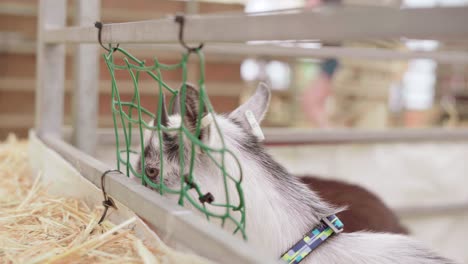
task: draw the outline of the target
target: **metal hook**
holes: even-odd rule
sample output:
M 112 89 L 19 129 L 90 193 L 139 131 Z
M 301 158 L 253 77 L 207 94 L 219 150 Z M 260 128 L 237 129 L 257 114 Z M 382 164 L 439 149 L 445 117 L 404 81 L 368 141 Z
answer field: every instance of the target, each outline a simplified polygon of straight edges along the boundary
M 112 52 L 115 52 L 119 47 L 120 43 L 119 42 L 115 48 L 114 47 L 113 49 L 110 43 L 109 46 L 111 49 L 105 47 L 102 43 L 101 36 L 101 34 L 103 26 L 102 22 L 98 21 L 95 22 L 95 27 L 98 28 L 98 41 L 102 48 L 104 48 L 106 51 L 111 52 L 111 50 L 112 49 Z
M 104 198 L 104 200 L 102 203 L 105 209 L 98 223 L 99 225 L 104 220 L 107 214 L 109 207 L 111 207 L 115 209 L 117 209 L 116 205 L 112 198 L 108 196 L 105 190 L 104 180 L 106 175 L 109 173 L 114 172 L 118 172 L 122 173 L 118 170 L 106 170 L 101 176 L 101 187 Z
M 183 14 L 177 14 L 175 18 L 175 22 L 180 24 L 179 31 L 179 41 L 182 46 L 190 53 L 195 52 L 203 48 L 204 44 L 205 43 L 201 43 L 198 47 L 189 47 L 185 42 L 183 37 L 185 24 L 185 18 Z

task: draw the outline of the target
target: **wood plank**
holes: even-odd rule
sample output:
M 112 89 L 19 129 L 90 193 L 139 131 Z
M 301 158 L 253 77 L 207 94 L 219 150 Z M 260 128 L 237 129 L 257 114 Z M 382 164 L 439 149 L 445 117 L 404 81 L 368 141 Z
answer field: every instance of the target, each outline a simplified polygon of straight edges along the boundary
M 0 5 L 0 14 L 2 14 L 2 16 L 10 15 L 17 16 L 30 16 L 32 17 L 37 15 L 38 9 L 37 4 L 35 0 L 25 0 L 21 1 L 3 1 Z
M 29 129 L 33 127 L 34 123 L 34 117 L 33 115 L 23 114 L 8 114 L 10 113 L 4 113 L 0 114 L 0 120 L 2 120 L 2 122 L 0 122 L 0 127 L 2 128 L 6 128 L 14 130 L 14 129 L 21 128 L 27 128 Z
M 37 17 L 28 17 L 9 15 L 0 15 L 0 32 L 15 32 L 22 35 L 28 40 L 32 40 L 36 39 L 37 31 Z
M 409 142 L 435 141 L 437 142 L 452 141 L 468 141 L 468 129 L 463 128 L 455 129 L 444 129 L 440 128 L 428 129 L 395 129 L 383 131 L 363 131 L 350 129 L 344 130 L 321 131 L 310 129 L 278 129 L 273 128 L 265 130 L 266 143 L 272 145 L 278 145 L 333 144 L 349 144 L 372 143 L 386 143 Z
M 29 115 L 34 116 L 35 108 L 35 94 L 29 91 L 8 91 L 0 90 L 0 113 L 7 114 L 25 114 Z M 30 125 L 30 126 L 34 126 L 34 120 Z
M 292 147 L 300 145 L 328 145 L 351 144 L 365 144 L 380 143 L 384 144 L 397 143 L 415 143 L 427 141 L 436 142 L 445 142 L 468 141 L 468 129 L 464 128 L 450 129 L 437 128 L 425 129 L 395 129 L 382 131 L 344 129 L 338 129 L 323 131 L 315 129 L 276 128 L 264 128 L 263 131 L 265 135 L 265 144 L 268 146 L 277 146 Z M 109 145 L 115 144 L 114 129 L 102 128 L 98 130 L 100 144 Z M 137 139 L 132 143 L 138 144 Z
M 293 11 L 268 14 L 254 15 L 241 14 L 237 15 L 221 15 L 191 16 L 186 18 L 186 23 L 184 37 L 187 42 L 241 42 L 257 40 L 321 40 L 327 42 L 332 42 L 345 40 L 406 38 L 417 39 L 466 39 L 468 35 L 468 15 L 468 7 L 461 7 L 451 8 L 447 7 L 410 9 L 347 7 L 328 7 L 311 11 Z M 105 43 L 177 43 L 179 27 L 173 18 L 125 23 L 117 23 L 104 26 L 101 40 Z M 70 27 L 63 29 L 48 30 L 46 38 L 49 43 L 96 43 L 97 29 L 93 27 Z M 320 25 L 320 27 L 310 27 L 310 25 Z
M 6 139 L 9 134 L 13 134 L 19 138 L 23 139 L 27 138 L 30 128 L 17 128 L 13 129 L 9 128 L 1 128 L 0 126 L 0 139 L 2 140 Z
M 92 154 L 96 152 L 99 99 L 99 63 L 98 58 L 99 47 L 92 44 L 81 44 L 76 47 L 74 59 L 74 71 L 73 108 L 73 118 L 72 123 L 73 129 L 72 144 L 85 153 Z M 100 20 L 100 10 L 101 0 L 79 0 L 74 2 L 76 7 L 75 24 L 78 26 L 84 26 Z
M 61 137 L 61 130 L 63 123 L 64 93 L 65 67 L 65 48 L 63 44 L 48 44 L 45 42 L 46 38 L 46 30 L 51 28 L 64 27 L 66 22 L 66 7 L 67 1 L 61 0 L 41 0 L 39 4 L 38 36 L 37 55 L 36 67 L 37 71 L 36 100 L 36 110 L 35 127 L 39 135 L 46 134 Z
M 210 52 L 222 52 L 227 55 L 242 54 L 245 56 L 272 56 L 282 58 L 316 58 L 321 59 L 333 57 L 342 58 L 353 58 L 377 60 L 405 60 L 423 58 L 432 59 L 438 62 L 454 64 L 468 64 L 468 52 L 464 51 L 425 51 L 393 50 L 381 48 L 338 47 L 303 48 L 299 45 L 280 46 L 276 45 L 235 45 L 207 45 L 206 50 Z
M 109 21 L 118 22 L 140 20 L 161 18 L 169 14 L 174 14 L 185 10 L 186 3 L 179 1 L 155 0 L 136 0 L 132 1 L 120 0 L 102 1 L 103 6 L 102 15 L 103 21 Z M 4 0 L 0 4 L 0 15 L 16 16 L 29 17 L 34 18 L 38 13 L 37 0 L 6 1 Z M 199 13 L 208 13 L 234 11 L 242 12 L 245 7 L 241 4 L 212 3 L 206 2 L 201 2 L 197 4 L 200 6 Z M 76 11 L 75 6 L 69 5 L 67 9 L 68 18 L 74 18 Z
M 206 57 L 206 64 L 217 63 L 240 63 L 244 59 L 250 57 L 267 57 L 271 59 L 291 59 L 316 58 L 320 59 L 332 57 L 343 58 L 352 58 L 378 60 L 405 60 L 423 58 L 432 59 L 440 63 L 453 64 L 468 64 L 468 51 L 425 51 L 393 50 L 381 48 L 338 47 L 305 48 L 298 45 L 290 45 L 286 46 L 276 45 L 212 44 L 209 43 L 205 45 L 203 50 Z M 152 54 L 162 60 L 169 60 L 180 57 L 180 53 L 184 51 L 180 45 L 168 44 L 130 44 L 123 46 L 136 57 L 144 57 Z M 17 41 L 9 43 L 0 43 L 0 52 L 24 54 L 35 53 L 35 42 Z M 67 54 L 71 54 L 70 48 L 67 48 Z M 119 53 L 116 57 L 122 57 Z

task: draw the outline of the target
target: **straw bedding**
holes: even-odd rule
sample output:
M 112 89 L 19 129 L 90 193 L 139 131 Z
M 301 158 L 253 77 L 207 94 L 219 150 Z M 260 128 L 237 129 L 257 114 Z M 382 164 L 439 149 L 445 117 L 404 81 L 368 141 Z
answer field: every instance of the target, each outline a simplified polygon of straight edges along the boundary
M 48 194 L 46 186 L 41 185 L 40 174 L 31 178 L 31 170 L 28 163 L 27 141 L 19 141 L 13 136 L 9 136 L 5 142 L 0 142 L 0 263 L 210 263 L 199 257 L 175 251 L 166 246 L 162 242 L 158 242 L 157 248 L 145 244 L 133 234 L 132 227 L 135 227 L 136 218 L 132 218 L 118 225 L 105 220 L 101 225 L 97 224 L 103 209 L 101 205 L 91 208 L 80 200 L 64 197 L 55 197 Z

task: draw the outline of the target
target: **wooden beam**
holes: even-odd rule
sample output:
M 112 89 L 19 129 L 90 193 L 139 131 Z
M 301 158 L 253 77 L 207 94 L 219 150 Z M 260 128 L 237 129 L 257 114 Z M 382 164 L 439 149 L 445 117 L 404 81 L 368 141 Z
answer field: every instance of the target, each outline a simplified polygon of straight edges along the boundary
M 307 145 L 361 144 L 380 143 L 399 143 L 403 142 L 410 143 L 416 143 L 426 141 L 444 142 L 457 141 L 468 141 L 468 129 L 447 130 L 442 128 L 416 130 L 408 129 L 399 129 L 395 131 L 362 131 L 338 130 L 327 132 L 308 129 L 302 129 L 304 133 L 308 133 L 302 135 L 297 132 L 290 132 L 291 128 L 265 128 L 264 132 L 266 136 L 265 144 L 269 146 L 284 146 Z M 113 128 L 100 128 L 98 133 L 99 135 L 99 141 L 103 144 L 115 144 Z M 104 120 L 102 121 L 107 121 L 111 124 L 112 119 Z M 293 139 L 298 135 L 302 137 L 299 139 Z M 137 139 L 132 143 L 138 144 Z
M 14 130 L 18 128 L 26 128 L 30 129 L 32 124 L 34 123 L 34 118 L 32 114 L 31 115 L 25 114 L 13 114 L 10 113 L 6 114 L 0 114 L 0 128 L 7 128 L 11 130 Z
M 25 3 L 20 2 L 16 1 L 15 2 L 11 1 L 12 2 L 6 2 L 0 3 L 0 14 L 6 15 L 27 16 L 36 16 L 38 13 L 38 9 L 37 4 Z
M 164 233 L 167 237 L 183 244 L 197 253 L 220 263 L 277 263 L 264 253 L 250 247 L 240 239 L 214 225 L 209 223 L 204 219 L 185 208 L 178 206 L 174 202 L 162 197 L 156 192 L 149 189 L 119 173 L 111 173 L 106 176 L 104 183 L 108 194 L 132 210 L 139 216 Z M 83 153 L 61 140 L 48 136 L 43 136 L 39 138 L 49 147 L 57 152 L 85 177 L 99 188 L 101 188 L 101 175 L 110 168 L 101 162 Z
M 287 58 L 301 59 L 304 58 L 316 58 L 320 59 L 334 57 L 341 58 L 371 59 L 376 60 L 402 60 L 417 59 L 421 58 L 434 60 L 440 63 L 455 64 L 468 64 L 468 51 L 423 51 L 393 50 L 381 48 L 338 47 L 305 48 L 298 45 L 294 46 L 268 45 L 221 44 L 211 44 L 209 43 L 205 45 L 203 50 L 207 59 L 207 63 L 213 62 L 236 63 L 240 63 L 243 58 L 257 56 L 282 59 Z M 157 58 L 174 58 L 179 52 L 183 52 L 183 48 L 177 44 L 130 44 L 123 46 L 135 56 L 147 56 L 148 54 L 159 53 Z M 34 53 L 35 42 L 19 41 L 9 43 L 6 41 L 0 44 L 0 52 L 27 54 Z
M 164 17 L 170 13 L 181 12 L 185 11 L 179 6 L 183 6 L 178 2 L 182 1 L 168 1 L 164 0 L 154 1 L 136 1 L 140 5 L 135 5 L 134 2 L 126 4 L 124 0 L 112 1 L 106 5 L 106 1 L 101 11 L 104 21 L 111 21 L 115 22 L 124 21 L 130 21 L 138 19 L 144 20 Z M 3 0 L 0 4 L 0 14 L 29 17 L 35 17 L 38 12 L 37 4 L 33 2 L 25 2 L 12 0 L 8 1 Z M 242 11 L 243 9 L 243 5 L 237 4 L 231 4 L 202 2 L 196 2 L 198 7 L 199 13 L 208 13 Z M 70 5 L 67 9 L 67 14 L 69 18 L 74 18 L 76 14 L 76 10 L 74 6 Z M 117 1 L 118 6 L 114 7 Z M 149 2 L 151 6 L 147 7 Z M 133 8 L 126 8 L 130 6 Z
M 292 145 L 335 144 L 385 143 L 434 141 L 441 142 L 468 141 L 468 129 L 445 129 L 441 128 L 429 129 L 393 129 L 389 131 L 375 131 L 345 130 L 322 131 L 311 129 L 280 129 L 271 128 L 265 130 L 266 144 L 271 145 Z
M 468 141 L 468 129 L 445 129 L 441 128 L 427 129 L 393 129 L 389 131 L 368 131 L 339 129 L 330 131 L 321 131 L 314 129 L 271 128 L 264 128 L 265 140 L 265 144 L 269 146 L 284 146 L 307 145 L 358 144 L 381 143 L 400 143 L 398 142 L 414 143 L 426 141 L 443 142 Z M 115 144 L 114 129 L 103 128 L 98 130 L 99 140 L 100 144 Z M 132 143 L 138 144 L 137 139 Z
M 415 206 L 397 207 L 392 209 L 399 217 L 409 219 L 407 218 L 422 217 L 429 217 L 445 215 L 462 214 L 466 214 L 468 211 L 468 201 L 463 202 L 453 202 L 445 204 L 437 205 L 425 205 Z
M 211 44 L 209 43 L 204 46 L 203 50 L 205 54 L 229 57 L 236 57 L 240 56 L 245 57 L 250 57 L 255 56 L 277 58 L 292 58 L 296 59 L 315 58 L 321 59 L 333 57 L 340 58 L 351 58 L 381 60 L 405 60 L 422 58 L 431 59 L 441 63 L 460 64 L 468 64 L 468 52 L 464 51 L 421 51 L 399 50 L 393 50 L 381 48 L 338 47 L 331 47 L 309 48 L 304 47 L 299 44 L 286 46 L 282 45 L 262 44 L 253 45 L 237 44 Z M 144 49 L 144 48 L 157 50 L 178 51 L 182 52 L 183 48 L 179 45 L 167 44 L 151 44 L 133 45 L 131 44 L 127 47 Z
M 321 59 L 333 57 L 338 58 L 373 59 L 374 60 L 405 60 L 422 58 L 431 59 L 441 63 L 460 64 L 468 64 L 468 52 L 463 51 L 415 51 L 393 50 L 381 48 L 336 47 L 304 48 L 297 46 L 260 45 L 211 45 L 207 44 L 206 49 L 207 53 L 223 53 L 226 55 L 242 54 L 246 56 L 269 56 L 295 58 L 297 59 L 304 58 L 317 58 Z
M 98 60 L 99 46 L 91 44 L 80 44 L 76 47 L 74 59 L 74 78 L 73 105 L 72 109 L 73 115 L 72 127 L 73 126 L 72 144 L 86 153 L 93 154 L 95 151 L 97 140 L 98 111 L 99 107 L 99 62 Z M 100 0 L 75 0 L 76 7 L 75 24 L 78 26 L 83 26 L 91 24 L 100 19 Z
M 346 40 L 408 38 L 415 39 L 468 39 L 468 7 L 405 9 L 357 7 L 342 7 L 327 7 L 311 11 L 295 10 L 291 11 L 257 15 L 253 14 L 190 16 L 186 18 L 184 38 L 188 42 L 241 42 L 259 40 L 319 40 L 332 42 Z M 179 26 L 172 18 L 155 20 L 109 24 L 104 26 L 102 34 L 102 42 L 107 43 L 178 43 Z M 70 27 L 63 29 L 49 30 L 46 35 L 46 40 L 50 43 L 97 43 L 97 28 L 91 27 Z
M 36 110 L 35 126 L 38 134 L 51 134 L 60 137 L 63 120 L 65 67 L 65 46 L 62 44 L 57 44 L 46 43 L 46 30 L 53 28 L 60 28 L 65 26 L 66 20 L 66 9 L 67 1 L 61 0 L 41 0 L 39 5 L 38 35 L 36 69 L 37 73 Z

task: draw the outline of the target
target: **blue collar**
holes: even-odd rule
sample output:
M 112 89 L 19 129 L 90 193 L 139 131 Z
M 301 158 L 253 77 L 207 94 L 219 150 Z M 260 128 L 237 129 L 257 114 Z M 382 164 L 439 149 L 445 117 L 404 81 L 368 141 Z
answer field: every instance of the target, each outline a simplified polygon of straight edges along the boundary
M 332 215 L 322 218 L 319 224 L 310 231 L 299 241 L 285 253 L 282 255 L 281 260 L 285 263 L 292 264 L 296 264 L 300 262 L 309 255 L 312 251 L 318 247 L 326 240 L 334 234 L 337 234 L 343 231 L 344 225 L 336 215 Z

